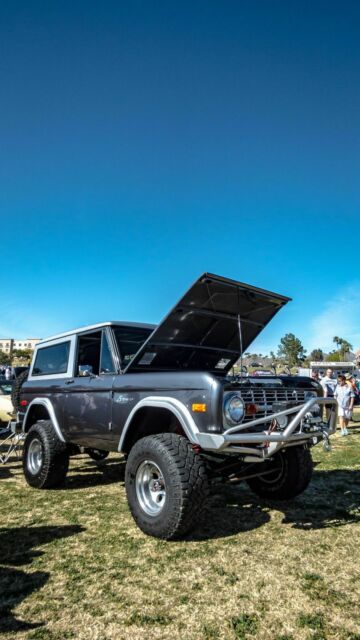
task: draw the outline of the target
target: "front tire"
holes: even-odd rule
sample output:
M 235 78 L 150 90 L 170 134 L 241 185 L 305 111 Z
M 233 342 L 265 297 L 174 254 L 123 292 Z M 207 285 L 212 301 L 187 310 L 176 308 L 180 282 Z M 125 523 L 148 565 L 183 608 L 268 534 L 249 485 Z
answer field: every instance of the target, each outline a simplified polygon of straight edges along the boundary
M 46 489 L 56 487 L 63 484 L 68 470 L 69 460 L 69 454 L 65 443 L 61 442 L 54 430 L 51 421 L 39 421 L 30 428 L 25 440 L 23 454 L 23 468 L 25 479 L 30 486 L 40 489 Z
M 195 453 L 190 442 L 185 438 L 176 434 L 167 433 L 144 437 L 135 444 L 130 451 L 125 470 L 125 482 L 128 501 L 131 512 L 140 529 L 146 534 L 159 538 L 168 540 L 182 537 L 195 526 L 204 505 L 209 489 L 205 464 L 200 455 Z
M 274 472 L 247 480 L 249 486 L 259 497 L 268 499 L 283 500 L 291 499 L 302 493 L 307 487 L 311 479 L 313 470 L 313 462 L 309 449 L 299 446 L 281 450 L 275 455 L 271 464 L 274 465 Z

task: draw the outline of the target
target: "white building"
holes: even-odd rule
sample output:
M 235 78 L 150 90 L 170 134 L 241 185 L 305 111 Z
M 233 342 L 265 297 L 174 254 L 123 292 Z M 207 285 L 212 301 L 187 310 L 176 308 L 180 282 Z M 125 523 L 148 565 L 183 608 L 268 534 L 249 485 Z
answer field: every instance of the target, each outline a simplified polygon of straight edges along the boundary
M 322 361 L 310 361 L 310 368 L 299 368 L 298 375 L 311 376 L 312 372 L 317 372 L 321 376 L 325 375 L 327 369 L 331 369 L 334 376 L 341 374 L 345 375 L 350 373 L 351 374 L 357 374 L 358 372 L 357 364 L 354 362 L 344 362 Z
M 34 350 L 35 345 L 42 339 L 38 338 L 33 338 L 21 339 L 17 340 L 12 338 L 0 338 L 0 351 L 6 354 L 11 355 L 14 349 L 27 350 L 29 349 Z

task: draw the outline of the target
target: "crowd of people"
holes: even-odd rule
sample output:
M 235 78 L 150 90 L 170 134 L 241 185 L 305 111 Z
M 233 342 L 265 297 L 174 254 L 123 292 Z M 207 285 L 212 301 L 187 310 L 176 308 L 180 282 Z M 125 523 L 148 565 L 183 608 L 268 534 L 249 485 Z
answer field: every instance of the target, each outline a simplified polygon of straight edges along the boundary
M 320 382 L 324 392 L 324 397 L 335 398 L 338 405 L 338 410 L 339 422 L 342 436 L 348 436 L 348 426 L 351 419 L 354 405 L 360 404 L 360 386 L 356 376 L 352 374 L 334 376 L 332 369 L 328 368 L 324 376 L 320 377 L 317 371 L 312 372 L 312 378 Z

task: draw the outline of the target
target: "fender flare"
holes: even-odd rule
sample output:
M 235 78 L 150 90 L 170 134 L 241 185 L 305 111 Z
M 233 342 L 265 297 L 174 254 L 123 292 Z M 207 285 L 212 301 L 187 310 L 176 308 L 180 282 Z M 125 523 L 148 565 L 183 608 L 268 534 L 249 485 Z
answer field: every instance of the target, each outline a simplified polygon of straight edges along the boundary
M 192 416 L 186 406 L 181 402 L 175 398 L 169 397 L 149 396 L 139 401 L 132 409 L 126 421 L 119 440 L 118 451 L 122 453 L 122 448 L 133 419 L 135 415 L 141 408 L 148 407 L 164 408 L 172 412 L 178 420 L 190 442 L 193 444 L 198 444 L 198 438 L 199 430 Z
M 48 398 L 36 398 L 32 400 L 27 409 L 23 423 L 22 429 L 25 433 L 28 416 L 31 408 L 36 405 L 41 405 L 45 406 L 49 414 L 49 417 L 53 425 L 55 431 L 59 439 L 63 442 L 65 442 L 65 439 L 62 433 L 57 419 L 55 413 L 53 406 L 51 402 Z

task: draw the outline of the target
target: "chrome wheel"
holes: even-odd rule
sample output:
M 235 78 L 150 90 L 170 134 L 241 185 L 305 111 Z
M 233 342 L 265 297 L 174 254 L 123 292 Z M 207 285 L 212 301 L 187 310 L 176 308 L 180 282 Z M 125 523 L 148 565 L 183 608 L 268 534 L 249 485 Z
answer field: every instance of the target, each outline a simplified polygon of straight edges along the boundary
M 166 499 L 166 489 L 163 475 L 157 464 L 149 460 L 144 460 L 139 466 L 136 473 L 135 483 L 137 499 L 141 507 L 146 514 L 152 516 L 157 516 L 163 509 Z
M 43 452 L 42 445 L 40 439 L 34 438 L 31 442 L 28 449 L 27 458 L 27 467 L 31 474 L 36 475 L 41 469 L 43 462 Z

